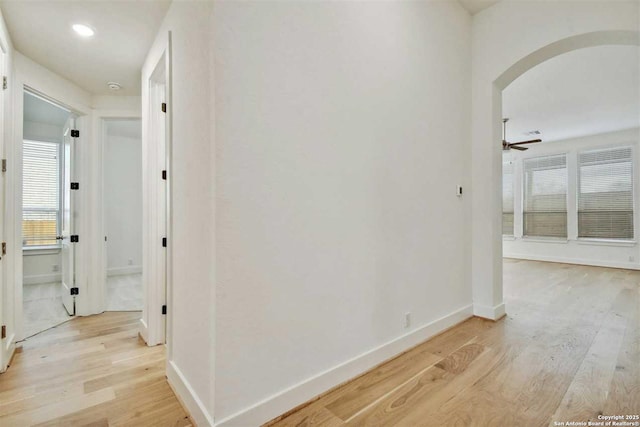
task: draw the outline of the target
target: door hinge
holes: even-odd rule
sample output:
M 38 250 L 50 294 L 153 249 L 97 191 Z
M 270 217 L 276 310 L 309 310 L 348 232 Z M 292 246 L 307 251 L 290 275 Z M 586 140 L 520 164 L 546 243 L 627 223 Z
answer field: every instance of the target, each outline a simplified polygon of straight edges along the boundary
M 81 135 L 80 134 L 79 130 L 71 130 L 71 135 L 69 136 L 76 138 L 77 138 Z
M 167 172 L 168 171 L 164 170 L 162 172 L 162 179 L 165 180 L 167 179 Z
M 162 314 L 165 315 L 167 314 L 167 307 L 168 306 L 164 305 L 162 307 Z
M 77 235 L 71 235 L 70 237 L 70 241 L 73 243 L 75 243 L 79 242 L 79 236 Z
M 6 172 L 7 170 L 7 159 L 2 159 L 1 166 L 1 168 L 2 172 Z
M 71 182 L 70 185 L 70 189 L 73 190 L 79 190 L 79 183 L 77 182 Z
M 3 76 L 3 90 L 6 90 L 8 87 L 8 80 L 7 76 Z
M 167 247 L 167 239 L 168 238 L 164 237 L 162 239 L 162 247 Z
M 0 339 L 5 339 L 6 337 L 6 325 L 2 325 L 1 328 Z
M 1 251 L 2 255 L 6 255 L 7 250 L 7 246 L 6 242 L 2 242 L 1 247 Z
M 167 105 L 166 103 L 162 103 L 161 105 L 161 109 L 163 113 L 166 113 Z
M 75 296 L 75 295 L 79 295 L 79 288 L 77 287 L 74 287 L 70 288 L 70 295 Z

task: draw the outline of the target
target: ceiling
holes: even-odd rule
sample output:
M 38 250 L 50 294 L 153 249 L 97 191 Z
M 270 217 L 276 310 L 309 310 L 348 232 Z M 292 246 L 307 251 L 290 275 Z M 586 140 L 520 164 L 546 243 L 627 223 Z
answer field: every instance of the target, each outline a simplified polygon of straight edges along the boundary
M 553 141 L 632 128 L 640 126 L 640 48 L 636 46 L 601 46 L 576 50 L 551 59 L 526 72 L 503 91 L 503 116 L 509 118 L 507 140 L 513 142 L 536 138 L 525 133 L 539 129 L 542 141 Z
M 170 4 L 171 0 L 135 1 L 85 1 L 1 0 L 0 4 L 14 47 L 21 53 L 94 94 L 140 95 L 140 71 L 149 48 Z M 71 24 L 82 23 L 95 29 L 95 36 L 85 39 L 72 32 Z M 111 80 L 123 85 L 119 92 L 110 92 L 106 85 Z
M 501 0 L 458 0 L 467 11 L 472 15 L 474 15 L 479 12 L 495 4 Z
M 70 112 L 40 98 L 25 92 L 24 95 L 24 121 L 28 121 L 48 124 L 58 126 L 62 128 L 65 124 L 70 114 Z

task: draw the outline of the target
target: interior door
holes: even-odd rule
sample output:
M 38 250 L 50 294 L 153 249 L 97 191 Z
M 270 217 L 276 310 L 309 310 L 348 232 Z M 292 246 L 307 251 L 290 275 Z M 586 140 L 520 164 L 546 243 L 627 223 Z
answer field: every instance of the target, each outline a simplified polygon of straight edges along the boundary
M 72 130 L 74 130 L 75 118 L 70 118 L 65 127 L 62 148 L 62 174 L 61 185 L 62 207 L 60 216 L 61 232 L 61 245 L 62 299 L 64 307 L 71 316 L 75 315 L 75 291 L 77 291 L 75 284 L 75 242 L 71 242 L 74 234 L 74 193 L 71 189 L 71 183 L 73 179 L 74 151 L 75 139 L 72 135 Z

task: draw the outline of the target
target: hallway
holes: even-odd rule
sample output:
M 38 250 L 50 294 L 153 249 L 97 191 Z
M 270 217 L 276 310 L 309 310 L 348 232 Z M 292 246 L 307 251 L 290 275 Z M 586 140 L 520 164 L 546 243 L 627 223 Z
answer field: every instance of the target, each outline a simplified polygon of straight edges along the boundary
M 94 426 L 169 426 L 183 427 L 192 425 L 184 410 L 174 395 L 165 378 L 165 346 L 145 347 L 138 335 L 138 322 L 141 312 L 113 312 L 93 316 L 76 318 L 26 340 L 15 356 L 7 372 L 0 376 L 0 424 L 4 427 L 89 425 Z
M 597 420 L 597 415 L 636 414 L 640 404 L 640 368 L 637 362 L 640 358 L 640 272 L 627 270 L 504 259 L 504 280 L 509 315 L 496 323 L 475 317 L 412 349 L 397 358 L 330 392 L 272 425 L 277 426 L 472 426 L 548 426 L 553 421 L 578 421 Z

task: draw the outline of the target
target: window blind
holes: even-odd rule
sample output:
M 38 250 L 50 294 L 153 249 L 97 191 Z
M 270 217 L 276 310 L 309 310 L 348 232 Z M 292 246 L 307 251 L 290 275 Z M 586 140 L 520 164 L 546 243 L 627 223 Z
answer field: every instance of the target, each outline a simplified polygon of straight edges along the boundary
M 632 148 L 628 147 L 592 150 L 579 153 L 578 158 L 579 173 L 578 210 L 578 237 L 589 238 L 622 239 L 633 239 L 634 235 L 633 214 L 633 165 Z
M 567 175 L 566 156 L 563 154 L 550 156 L 527 159 L 523 161 L 524 171 L 524 183 L 523 230 L 524 236 L 554 237 L 567 237 Z
M 59 164 L 59 143 L 24 140 L 23 145 L 23 247 L 36 246 L 57 245 L 57 240 L 60 204 L 59 189 L 60 185 Z
M 514 167 L 513 162 L 509 161 L 503 162 L 502 201 L 502 235 L 512 236 L 514 232 Z

